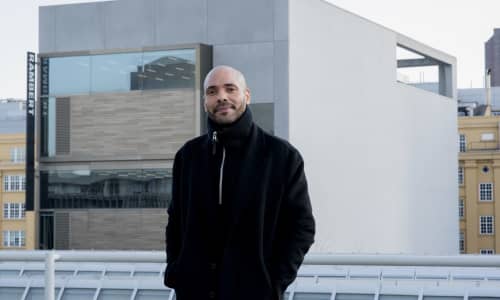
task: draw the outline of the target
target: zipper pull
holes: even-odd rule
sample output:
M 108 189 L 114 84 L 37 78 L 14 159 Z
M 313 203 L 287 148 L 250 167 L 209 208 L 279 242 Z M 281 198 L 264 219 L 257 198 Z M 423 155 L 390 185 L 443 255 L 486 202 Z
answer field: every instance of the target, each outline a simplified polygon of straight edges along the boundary
M 212 135 L 212 155 L 215 155 L 216 151 L 217 135 L 217 131 L 214 131 Z

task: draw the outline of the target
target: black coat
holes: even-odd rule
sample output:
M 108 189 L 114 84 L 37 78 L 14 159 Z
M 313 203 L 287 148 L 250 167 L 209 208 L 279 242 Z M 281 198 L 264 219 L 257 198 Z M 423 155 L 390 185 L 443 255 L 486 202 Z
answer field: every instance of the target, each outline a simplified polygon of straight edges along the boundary
M 167 266 L 165 274 L 165 285 L 175 288 L 178 300 L 212 299 L 227 300 L 264 300 L 279 299 L 286 288 L 296 277 L 297 271 L 314 239 L 315 225 L 308 193 L 303 161 L 298 151 L 287 142 L 268 134 L 252 122 L 251 114 L 248 109 L 232 128 L 211 128 L 207 134 L 187 142 L 176 154 L 174 163 L 172 197 L 168 210 L 169 219 L 166 231 Z M 223 147 L 225 151 L 222 187 L 222 204 L 219 203 L 219 176 Z M 217 143 L 213 141 L 213 131 L 219 132 Z

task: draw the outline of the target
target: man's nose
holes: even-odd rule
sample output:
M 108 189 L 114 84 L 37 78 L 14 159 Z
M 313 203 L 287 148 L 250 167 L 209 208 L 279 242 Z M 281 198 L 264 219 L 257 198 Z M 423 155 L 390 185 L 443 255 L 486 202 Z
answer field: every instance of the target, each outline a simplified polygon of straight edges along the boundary
M 219 91 L 217 97 L 217 101 L 222 102 L 227 101 L 228 97 L 227 99 L 227 93 L 223 91 Z

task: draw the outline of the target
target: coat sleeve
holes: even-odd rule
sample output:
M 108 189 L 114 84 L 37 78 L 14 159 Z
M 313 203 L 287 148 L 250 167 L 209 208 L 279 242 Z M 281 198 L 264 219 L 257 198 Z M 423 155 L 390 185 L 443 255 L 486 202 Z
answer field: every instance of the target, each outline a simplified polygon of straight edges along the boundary
M 181 228 L 180 195 L 181 173 L 182 165 L 181 150 L 176 154 L 173 166 L 172 187 L 172 197 L 167 210 L 168 216 L 168 221 L 165 232 L 166 250 L 166 257 L 167 267 L 165 272 L 164 285 L 174 288 L 175 284 L 175 277 L 174 272 L 176 260 L 178 258 L 182 243 Z
M 275 287 L 280 293 L 284 292 L 289 284 L 296 278 L 298 269 L 302 263 L 305 255 L 314 241 L 315 227 L 315 223 L 312 211 L 304 169 L 304 163 L 302 158 L 298 152 L 294 150 L 288 162 L 288 171 L 283 200 L 279 213 L 276 235 L 276 241 L 273 252 L 274 271 L 272 275 Z

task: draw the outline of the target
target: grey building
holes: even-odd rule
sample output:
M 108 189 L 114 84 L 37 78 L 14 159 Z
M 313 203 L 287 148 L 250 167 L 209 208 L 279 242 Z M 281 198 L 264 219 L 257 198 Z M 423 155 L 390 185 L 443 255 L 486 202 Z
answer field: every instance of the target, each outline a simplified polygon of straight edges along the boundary
M 493 36 L 485 43 L 485 69 L 491 69 L 492 73 L 491 74 L 491 86 L 500 86 L 500 28 L 495 28 Z
M 252 108 L 256 120 L 264 129 L 286 137 L 286 109 L 286 71 L 287 43 L 286 19 L 287 1 L 214 1 L 196 0 L 153 0 L 141 1 L 122 0 L 115 1 L 39 7 L 40 92 L 37 127 L 39 151 L 35 204 L 40 216 L 38 244 L 40 248 L 75 249 L 164 249 L 164 229 L 167 222 L 166 208 L 170 199 L 171 169 L 175 153 L 185 141 L 205 131 L 205 116 L 202 103 L 202 80 L 212 65 L 228 64 L 243 70 L 252 89 Z
M 263 128 L 293 143 L 303 154 L 318 231 L 312 252 L 408 253 L 447 254 L 456 252 L 458 232 L 456 225 L 456 157 L 449 155 L 456 152 L 456 58 L 321 0 L 119 0 L 106 2 L 41 7 L 39 14 L 40 75 L 37 123 L 39 157 L 35 177 L 35 209 L 39 215 L 39 247 L 63 249 L 163 249 L 167 205 L 170 199 L 171 171 L 175 152 L 187 140 L 205 132 L 202 81 L 211 66 L 227 64 L 243 70 L 252 93 L 251 107 L 255 119 Z M 434 65 L 439 75 L 436 92 L 427 92 L 397 81 L 397 69 Z M 394 55 L 398 46 L 421 55 L 416 59 L 399 59 Z M 443 229 L 435 232 L 436 223 Z M 382 240 L 377 232 L 385 232 Z

